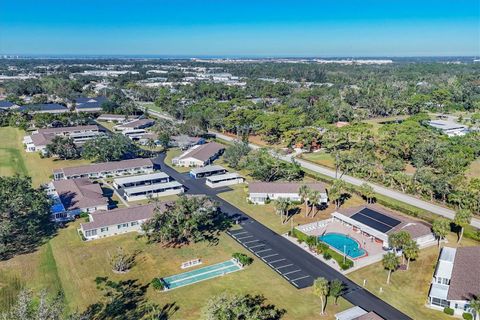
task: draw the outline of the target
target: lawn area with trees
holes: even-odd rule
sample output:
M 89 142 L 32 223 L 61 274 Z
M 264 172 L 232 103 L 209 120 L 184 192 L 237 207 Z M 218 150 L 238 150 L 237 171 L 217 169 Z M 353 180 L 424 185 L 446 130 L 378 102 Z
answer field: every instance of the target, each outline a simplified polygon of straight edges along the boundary
M 201 258 L 204 265 L 208 265 L 231 259 L 232 253 L 239 252 L 247 254 L 246 250 L 225 234 L 220 235 L 218 244 L 214 246 L 207 242 L 194 243 L 180 248 L 166 248 L 159 244 L 147 244 L 146 239 L 135 234 L 128 234 L 87 242 L 82 242 L 76 230 L 82 221 L 78 221 L 59 231 L 58 235 L 38 251 L 31 254 L 18 256 L 6 261 L 0 262 L 0 279 L 11 279 L 6 276 L 16 276 L 25 288 L 37 290 L 46 287 L 50 296 L 54 296 L 60 286 L 64 292 L 68 312 L 80 311 L 102 298 L 102 292 L 98 290 L 95 281 L 95 277 L 107 277 L 113 281 L 137 280 L 139 284 L 146 285 L 155 277 L 172 275 L 181 272 L 180 263 L 196 258 Z M 262 262 L 255 258 L 254 263 L 241 272 L 232 273 L 227 276 L 166 292 L 158 292 L 149 287 L 145 298 L 161 306 L 174 303 L 180 308 L 171 319 L 198 319 L 204 307 L 209 299 L 224 292 L 243 295 L 262 295 L 278 308 L 288 310 L 283 319 L 317 319 L 320 307 L 310 288 L 297 290 Z M 140 251 L 136 258 L 136 263 L 128 273 L 113 273 L 109 255 L 114 255 L 120 245 L 125 252 Z M 345 300 L 339 298 L 339 306 L 334 306 L 333 301 L 327 303 L 327 315 L 324 319 L 334 319 L 333 314 L 350 306 Z
M 452 318 L 442 312 L 430 309 L 425 306 L 428 296 L 430 285 L 440 251 L 437 246 L 432 246 L 428 248 L 420 250 L 418 258 L 409 262 L 409 270 L 396 270 L 391 273 L 390 284 L 386 283 L 389 271 L 385 269 L 383 263 L 379 262 L 348 274 L 348 277 L 360 285 L 366 280 L 366 288 L 373 293 L 400 310 L 414 319 L 450 319 Z M 448 233 L 446 246 L 457 247 L 457 235 L 454 233 Z M 479 246 L 479 242 L 466 238 L 461 241 L 461 246 Z

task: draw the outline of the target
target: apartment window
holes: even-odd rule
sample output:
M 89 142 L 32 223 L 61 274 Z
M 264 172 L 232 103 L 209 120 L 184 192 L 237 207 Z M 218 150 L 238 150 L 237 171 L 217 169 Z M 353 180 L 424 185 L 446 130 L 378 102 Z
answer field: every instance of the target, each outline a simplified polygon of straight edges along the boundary
M 97 235 L 97 230 L 95 229 L 91 230 L 87 230 L 85 233 L 85 236 L 88 237 L 94 236 Z
M 119 229 L 128 227 L 128 223 L 123 223 L 125 224 L 121 224 L 117 225 L 118 230 Z
M 102 229 L 101 227 L 101 232 L 105 232 L 108 231 L 108 227 L 103 227 Z
M 441 307 L 450 307 L 450 305 L 449 301 L 437 298 L 433 298 L 432 296 L 431 300 L 431 304 L 434 305 Z
M 131 226 L 135 226 L 139 224 L 138 221 L 133 221 L 135 222 L 131 222 Z

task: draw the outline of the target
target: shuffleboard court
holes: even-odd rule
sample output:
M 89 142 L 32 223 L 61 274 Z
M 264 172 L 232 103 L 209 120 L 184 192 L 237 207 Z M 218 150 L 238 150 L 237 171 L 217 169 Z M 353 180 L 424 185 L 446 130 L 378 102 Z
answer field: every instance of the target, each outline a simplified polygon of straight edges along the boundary
M 241 267 L 233 259 L 224 262 L 201 268 L 183 273 L 163 278 L 162 279 L 167 289 L 174 289 L 180 287 L 185 286 L 220 276 L 237 271 L 241 270 Z

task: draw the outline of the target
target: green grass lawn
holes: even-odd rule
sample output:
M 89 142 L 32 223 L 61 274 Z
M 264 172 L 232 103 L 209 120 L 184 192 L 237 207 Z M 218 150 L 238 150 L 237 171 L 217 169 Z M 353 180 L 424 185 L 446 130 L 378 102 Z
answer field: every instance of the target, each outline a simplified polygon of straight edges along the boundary
M 139 283 L 148 284 L 153 277 L 173 275 L 181 272 L 180 263 L 195 258 L 201 258 L 204 266 L 230 259 L 233 252 L 243 252 L 249 254 L 237 243 L 227 235 L 222 234 L 217 245 L 198 243 L 180 248 L 165 248 L 156 244 L 147 244 L 144 238 L 138 238 L 136 232 L 89 242 L 81 242 L 76 230 L 81 221 L 77 221 L 59 232 L 57 236 L 35 253 L 19 256 L 7 261 L 0 262 L 0 281 L 10 275 L 15 274 L 25 286 L 37 290 L 46 287 L 52 296 L 61 285 L 69 311 L 81 310 L 97 301 L 101 296 L 93 280 L 98 276 L 107 276 L 113 280 L 137 279 Z M 167 292 L 157 292 L 148 288 L 147 295 L 149 301 L 162 305 L 174 302 L 180 309 L 171 319 L 198 319 L 202 308 L 210 297 L 226 291 L 243 294 L 263 294 L 269 302 L 287 310 L 286 319 L 318 319 L 319 301 L 312 293 L 312 288 L 297 290 L 284 279 L 262 262 L 256 259 L 252 265 L 241 271 Z M 108 254 L 113 253 L 119 246 L 127 251 L 142 250 L 137 259 L 137 264 L 128 274 L 114 274 L 110 268 Z M 334 319 L 334 314 L 351 306 L 346 300 L 340 299 L 338 307 L 329 302 L 325 319 Z
M 52 158 L 46 158 L 42 159 L 38 153 L 29 153 L 25 152 L 22 141 L 26 133 L 18 128 L 8 127 L 0 127 L 0 175 L 9 175 L 20 174 L 32 176 L 32 181 L 35 186 L 45 183 L 51 180 L 51 176 L 54 169 L 80 165 L 91 163 L 89 161 L 81 159 L 77 160 L 60 160 Z
M 335 167 L 335 163 L 334 159 L 331 155 L 331 154 L 327 153 L 324 151 L 318 151 L 320 152 L 311 153 L 307 153 L 301 154 L 300 158 L 326 167 L 334 169 Z
M 466 173 L 466 176 L 470 178 L 480 178 L 480 158 L 479 158 L 472 162 Z
M 397 271 L 392 274 L 391 283 L 386 285 L 387 271 L 383 269 L 381 262 L 369 266 L 353 272 L 347 276 L 361 285 L 366 278 L 367 282 L 366 288 L 373 293 L 408 315 L 414 319 L 452 319 L 452 317 L 447 315 L 440 311 L 437 311 L 424 307 L 428 297 L 428 291 L 438 258 L 439 250 L 437 246 L 433 246 L 420 251 L 419 260 L 411 262 L 409 271 Z M 470 246 L 479 245 L 479 243 L 473 240 L 464 238 L 461 244 L 463 246 Z M 446 246 L 456 246 L 457 237 L 455 233 L 448 236 L 449 243 Z M 381 294 L 380 288 L 384 288 Z
M 191 169 L 192 168 L 179 166 L 174 166 L 172 163 L 172 159 L 180 155 L 186 151 L 183 151 L 177 148 L 172 148 L 167 151 L 167 154 L 165 160 L 165 164 L 166 164 L 171 167 L 178 172 L 182 173 L 189 172 Z

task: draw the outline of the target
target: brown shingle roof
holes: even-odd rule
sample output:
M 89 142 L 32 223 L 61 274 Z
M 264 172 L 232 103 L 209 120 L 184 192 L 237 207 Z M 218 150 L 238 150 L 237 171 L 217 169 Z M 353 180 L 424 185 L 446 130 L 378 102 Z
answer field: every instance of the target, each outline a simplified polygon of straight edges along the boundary
M 67 176 L 85 174 L 95 173 L 100 172 L 113 171 L 123 169 L 132 169 L 138 167 L 148 166 L 152 166 L 153 164 L 152 160 L 148 158 L 137 158 L 135 159 L 131 159 L 119 161 L 106 162 L 74 167 L 60 168 L 62 169 L 55 170 L 55 172 L 63 172 Z
M 103 195 L 100 185 L 92 183 L 87 179 L 81 178 L 83 179 L 77 179 L 54 181 L 53 184 L 60 198 L 60 199 L 66 210 L 73 210 L 93 207 L 97 206 L 108 205 L 108 200 Z
M 98 131 L 103 130 L 97 125 L 86 125 L 84 126 L 79 126 L 65 127 L 51 128 L 39 129 L 38 132 L 42 134 L 55 134 L 70 133 L 78 131 Z
M 473 247 L 461 247 L 456 249 L 456 251 L 450 284 L 447 297 L 448 300 L 471 300 L 473 295 L 478 296 L 480 293 L 480 246 Z
M 248 187 L 250 193 L 298 193 L 300 186 L 304 184 L 308 186 L 310 189 L 322 192 L 322 193 L 326 192 L 325 184 L 321 183 L 310 183 L 288 182 L 251 182 Z
M 146 205 L 142 205 L 134 207 L 123 208 L 106 211 L 98 211 L 91 214 L 92 220 L 94 220 L 87 223 L 81 224 L 82 229 L 87 230 L 98 229 L 98 228 L 136 221 L 149 219 L 153 217 L 155 209 L 155 204 L 150 204 Z M 169 202 L 163 202 L 158 204 L 159 209 L 164 210 L 169 204 Z
M 414 239 L 431 234 L 431 226 L 425 222 L 409 218 L 387 209 L 379 205 L 375 204 L 369 204 L 367 205 L 357 206 L 353 207 L 337 209 L 337 212 L 342 214 L 348 217 L 350 217 L 362 210 L 368 208 L 384 215 L 395 219 L 400 221 L 401 223 L 394 227 L 390 230 L 385 233 L 389 234 L 401 231 L 405 231 L 409 232 L 413 239 Z
M 205 161 L 209 160 L 209 159 L 220 151 L 225 149 L 225 146 L 221 144 L 215 142 L 211 142 L 203 145 L 196 146 L 178 158 L 183 159 L 192 157 L 201 161 Z

